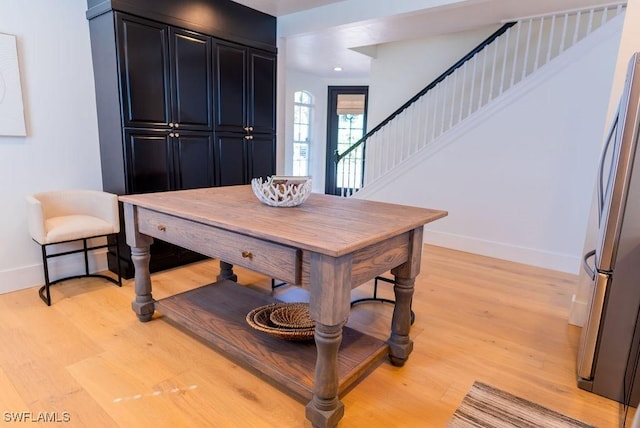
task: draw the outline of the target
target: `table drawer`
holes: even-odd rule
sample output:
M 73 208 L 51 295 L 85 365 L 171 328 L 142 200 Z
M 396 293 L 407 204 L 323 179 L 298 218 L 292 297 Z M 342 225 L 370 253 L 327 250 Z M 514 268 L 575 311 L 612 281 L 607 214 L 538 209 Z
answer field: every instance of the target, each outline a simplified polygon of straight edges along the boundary
M 298 249 L 263 240 L 196 222 L 138 207 L 138 224 L 140 233 L 172 243 L 179 246 L 229 263 L 247 268 L 279 280 L 298 285 L 300 281 L 300 271 L 301 257 Z

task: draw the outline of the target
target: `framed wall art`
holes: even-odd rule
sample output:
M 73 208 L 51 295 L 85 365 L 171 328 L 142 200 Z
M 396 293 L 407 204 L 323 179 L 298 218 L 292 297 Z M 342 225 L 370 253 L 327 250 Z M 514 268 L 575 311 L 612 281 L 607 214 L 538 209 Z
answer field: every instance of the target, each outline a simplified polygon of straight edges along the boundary
M 25 122 L 17 52 L 17 45 L 15 36 L 0 33 L 0 136 L 26 136 Z

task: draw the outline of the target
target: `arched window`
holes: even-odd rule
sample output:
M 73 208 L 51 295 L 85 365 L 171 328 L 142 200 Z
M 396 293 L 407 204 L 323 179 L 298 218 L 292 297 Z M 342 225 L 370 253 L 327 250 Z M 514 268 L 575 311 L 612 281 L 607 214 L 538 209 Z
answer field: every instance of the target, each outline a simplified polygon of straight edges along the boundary
M 309 166 L 311 135 L 311 123 L 313 108 L 313 98 L 311 94 L 305 91 L 297 91 L 294 95 L 294 114 L 293 159 L 292 171 L 295 176 L 305 176 L 309 175 Z

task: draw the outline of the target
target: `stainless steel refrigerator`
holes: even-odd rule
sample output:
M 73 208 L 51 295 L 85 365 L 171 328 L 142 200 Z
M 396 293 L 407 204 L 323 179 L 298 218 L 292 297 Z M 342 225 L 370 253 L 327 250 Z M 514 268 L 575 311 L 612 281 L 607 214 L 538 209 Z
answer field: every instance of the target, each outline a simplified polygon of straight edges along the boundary
M 597 175 L 598 241 L 595 249 L 584 255 L 584 268 L 593 281 L 593 297 L 590 304 L 588 319 L 583 329 L 578 356 L 577 370 L 579 387 L 626 404 L 637 406 L 640 396 L 640 383 L 637 371 L 638 345 L 640 338 L 639 313 L 640 301 L 640 152 L 637 148 L 640 123 L 640 53 L 635 53 L 629 63 L 624 89 L 603 150 Z

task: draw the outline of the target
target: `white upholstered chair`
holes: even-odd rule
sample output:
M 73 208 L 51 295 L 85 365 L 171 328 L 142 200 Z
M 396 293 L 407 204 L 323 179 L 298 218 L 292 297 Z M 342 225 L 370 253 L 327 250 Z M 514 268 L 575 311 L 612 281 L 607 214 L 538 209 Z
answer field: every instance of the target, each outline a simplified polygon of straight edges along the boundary
M 118 202 L 116 195 L 100 191 L 90 190 L 58 190 L 38 193 L 27 196 L 29 230 L 32 238 L 41 246 L 45 283 L 39 290 L 39 295 L 47 305 L 51 305 L 50 286 L 60 281 L 84 277 L 98 277 L 106 279 L 120 286 L 122 286 L 117 236 L 120 229 Z M 89 273 L 88 251 L 107 248 L 110 244 L 88 246 L 87 239 L 110 236 L 114 236 L 116 250 L 117 270 L 117 279 L 104 275 Z M 80 252 L 84 252 L 85 274 L 61 278 L 50 282 L 48 264 L 48 258 L 63 256 Z M 48 246 L 75 241 L 82 241 L 82 248 L 49 254 L 47 250 Z

